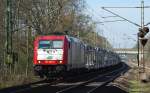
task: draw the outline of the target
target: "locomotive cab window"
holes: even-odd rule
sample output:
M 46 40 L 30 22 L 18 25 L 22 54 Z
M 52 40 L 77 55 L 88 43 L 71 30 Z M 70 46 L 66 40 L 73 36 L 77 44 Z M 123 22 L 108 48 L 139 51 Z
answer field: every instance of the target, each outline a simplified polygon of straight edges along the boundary
M 63 48 L 63 41 L 61 40 L 57 40 L 53 41 L 53 48 Z
M 40 40 L 39 43 L 39 49 L 49 49 L 51 45 L 51 41 L 45 40 Z
M 63 41 L 61 40 L 52 40 L 54 41 L 46 40 L 40 40 L 39 43 L 39 49 L 50 49 L 63 48 Z

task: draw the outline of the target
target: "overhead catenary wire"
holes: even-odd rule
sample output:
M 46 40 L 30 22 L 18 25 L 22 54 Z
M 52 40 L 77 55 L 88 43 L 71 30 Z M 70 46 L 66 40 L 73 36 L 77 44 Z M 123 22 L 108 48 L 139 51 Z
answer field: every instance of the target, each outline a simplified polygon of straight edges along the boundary
M 139 6 L 141 7 L 136 6 L 138 7 L 103 7 L 106 8 L 143 8 L 143 7 Z M 146 8 L 150 8 L 150 6 L 144 6 L 145 9 Z
M 130 23 L 136 25 L 134 26 L 142 27 L 140 25 L 127 19 L 121 16 L 120 15 L 113 12 L 109 10 L 104 7 L 102 7 L 102 9 L 116 16 L 120 17 L 120 18 L 125 20 Z
M 123 21 L 127 21 L 125 20 L 111 20 L 113 21 L 109 21 L 97 22 L 95 23 L 107 23 L 112 22 Z

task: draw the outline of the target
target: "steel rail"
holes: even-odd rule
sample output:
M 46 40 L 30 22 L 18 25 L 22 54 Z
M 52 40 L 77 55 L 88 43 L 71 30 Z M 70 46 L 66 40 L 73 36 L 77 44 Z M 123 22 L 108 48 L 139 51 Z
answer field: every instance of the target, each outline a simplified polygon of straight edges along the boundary
M 87 85 L 92 82 L 93 82 L 99 78 L 101 78 L 110 74 L 116 73 L 117 72 L 125 68 L 125 66 L 124 66 L 121 68 L 116 70 L 103 74 L 97 76 L 84 82 L 80 82 L 79 84 L 75 85 L 72 86 L 61 90 L 56 92 L 57 93 L 68 93 L 66 92 L 77 88 L 82 86 Z M 120 72 L 119 75 L 118 73 L 116 77 L 121 74 Z M 91 91 L 91 92 L 95 89 L 93 89 L 89 91 Z M 108 83 L 109 82 L 105 82 L 104 84 Z M 113 77 L 113 79 L 114 79 L 114 78 Z M 111 80 L 112 80 L 112 79 L 111 78 Z M 103 85 L 103 84 L 102 83 L 102 85 Z
M 121 73 L 125 73 L 125 69 L 123 72 L 119 73 L 111 78 L 105 82 L 104 82 L 100 85 L 92 89 L 88 92 L 86 93 L 94 93 L 97 89 L 106 85 L 112 81 L 116 78 L 120 76 L 121 75 L 123 74 Z M 126 67 L 122 67 L 122 69 L 120 70 L 122 70 Z

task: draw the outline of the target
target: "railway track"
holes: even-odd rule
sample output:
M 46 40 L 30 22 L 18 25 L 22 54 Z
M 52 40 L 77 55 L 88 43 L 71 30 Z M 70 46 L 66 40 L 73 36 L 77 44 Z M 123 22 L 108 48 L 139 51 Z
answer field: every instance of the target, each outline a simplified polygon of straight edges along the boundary
M 107 81 L 108 83 L 111 77 L 113 80 L 113 76 L 115 78 L 114 76 L 118 77 L 114 74 L 117 73 L 117 71 L 121 71 L 122 68 L 119 69 L 111 72 L 108 72 L 112 70 L 113 69 L 110 69 L 107 71 L 102 72 L 104 73 L 100 72 L 92 72 L 81 75 L 75 76 L 73 76 L 69 78 L 67 78 L 63 80 L 59 79 L 61 80 L 54 80 L 56 81 L 50 80 L 46 81 L 48 80 L 41 81 L 34 83 L 26 85 L 26 87 L 15 88 L 9 89 L 5 91 L 0 91 L 0 93 L 44 93 L 42 92 L 47 93 L 71 93 L 69 92 L 73 93 L 72 91 L 76 91 L 74 93 L 78 93 L 77 92 L 80 91 L 79 93 L 91 93 L 95 90 L 101 86 L 106 84 Z M 122 74 L 118 72 L 118 74 L 118 75 Z M 48 92 L 46 91 L 49 90 Z M 83 90 L 80 90 L 81 89 Z M 84 92 L 81 92 L 82 91 Z
M 98 88 L 102 87 L 112 81 L 119 76 L 124 72 L 126 71 L 121 72 L 123 71 L 120 70 L 122 70 L 126 67 L 123 67 L 117 70 L 113 70 L 115 71 L 110 72 L 100 75 L 98 75 L 98 76 L 86 81 L 80 83 L 76 85 L 74 85 L 70 87 L 65 88 L 65 89 L 57 91 L 56 93 L 94 93 Z

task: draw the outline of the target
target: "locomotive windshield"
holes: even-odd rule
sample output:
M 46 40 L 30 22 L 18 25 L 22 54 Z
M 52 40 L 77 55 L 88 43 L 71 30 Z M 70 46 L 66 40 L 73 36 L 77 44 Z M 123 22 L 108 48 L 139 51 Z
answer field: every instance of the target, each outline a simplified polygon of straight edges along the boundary
M 61 40 L 52 40 L 54 41 L 46 40 L 40 40 L 39 43 L 39 49 L 54 49 L 63 48 L 63 41 Z

